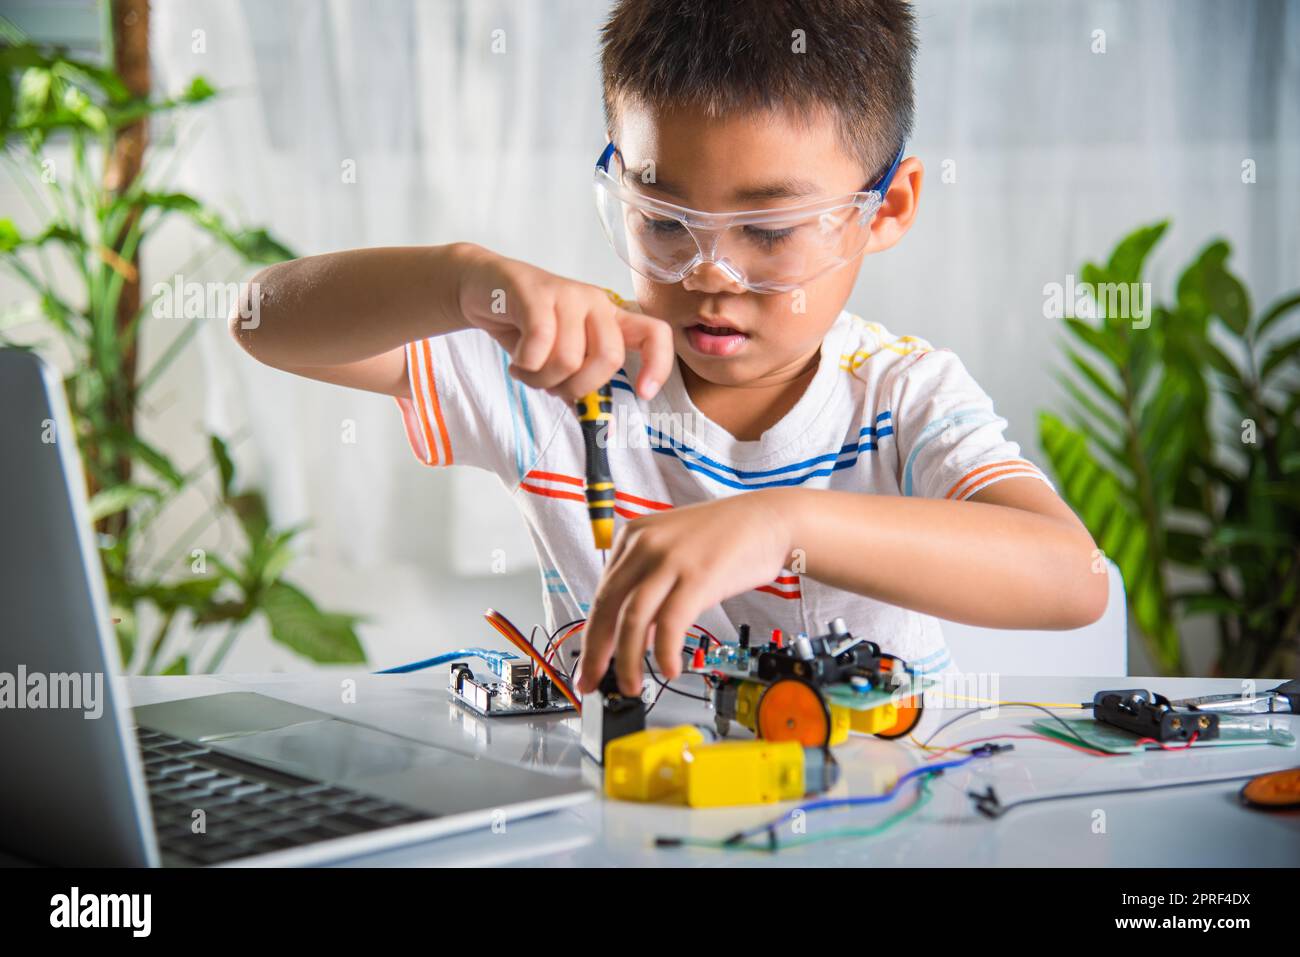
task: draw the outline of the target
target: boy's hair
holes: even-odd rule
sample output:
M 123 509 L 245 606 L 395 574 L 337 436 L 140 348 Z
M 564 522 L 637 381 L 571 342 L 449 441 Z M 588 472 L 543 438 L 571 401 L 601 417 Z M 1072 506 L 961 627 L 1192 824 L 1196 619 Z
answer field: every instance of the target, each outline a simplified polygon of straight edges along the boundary
M 602 66 L 605 115 L 608 130 L 615 130 L 620 99 L 656 106 L 701 108 L 714 117 L 741 110 L 826 108 L 837 118 L 843 140 L 873 176 L 884 172 L 911 131 L 914 112 L 913 65 L 917 45 L 911 3 L 901 0 L 618 0 L 602 32 Z

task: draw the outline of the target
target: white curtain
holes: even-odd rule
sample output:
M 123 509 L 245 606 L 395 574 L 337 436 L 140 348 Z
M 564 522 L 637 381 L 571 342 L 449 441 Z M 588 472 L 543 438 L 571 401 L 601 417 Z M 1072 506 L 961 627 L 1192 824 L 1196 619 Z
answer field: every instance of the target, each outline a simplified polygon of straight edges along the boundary
M 899 332 L 919 335 L 960 354 L 1012 423 L 1012 435 L 1035 454 L 1035 411 L 1054 402 L 1057 323 L 1043 316 L 1043 286 L 1106 256 L 1116 240 L 1137 225 L 1168 217 L 1174 222 L 1150 276 L 1163 296 L 1194 251 L 1215 235 L 1232 241 L 1235 265 L 1260 303 L 1300 284 L 1300 1 L 1220 4 L 1212 0 L 1054 3 L 1020 0 L 953 3 L 919 2 L 918 124 L 911 148 L 929 170 L 918 224 L 897 249 L 868 261 L 848 307 Z M 564 274 L 627 292 L 627 274 L 603 243 L 592 208 L 589 173 L 603 143 L 596 36 L 607 5 L 593 2 L 469 0 L 165 0 L 155 3 L 152 41 L 158 86 L 173 91 L 201 73 L 227 94 L 206 109 L 179 170 L 179 185 L 269 228 L 302 254 L 362 246 L 471 240 Z M 329 583 L 354 581 L 346 570 L 403 567 L 402 589 L 351 594 L 377 621 L 366 637 L 376 662 L 474 638 L 484 596 L 517 612 L 529 625 L 538 607 L 531 548 L 496 481 L 479 473 L 424 470 L 409 456 L 392 402 L 298 380 L 250 363 L 215 324 L 204 332 L 202 385 L 203 419 L 221 432 L 246 436 L 237 451 L 241 466 L 269 491 L 278 521 L 312 523 L 311 552 Z M 458 633 L 412 634 L 397 616 L 465 626 Z M 519 574 L 491 577 L 494 548 Z M 1242 162 L 1254 160 L 1258 181 L 1242 183 Z M 342 440 L 350 421 L 356 442 Z

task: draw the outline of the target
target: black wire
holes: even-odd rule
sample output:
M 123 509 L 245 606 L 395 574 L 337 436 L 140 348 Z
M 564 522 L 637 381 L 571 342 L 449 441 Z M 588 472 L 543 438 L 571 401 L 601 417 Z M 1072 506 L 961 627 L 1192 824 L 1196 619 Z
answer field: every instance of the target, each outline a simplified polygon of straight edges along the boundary
M 672 687 L 670 683 L 664 682 L 655 671 L 650 661 L 648 653 L 645 657 L 646 667 L 651 677 L 661 687 L 660 696 L 665 691 L 670 691 L 681 696 L 708 703 L 712 700 L 708 696 L 695 694 Z M 656 696 L 655 703 L 659 700 Z
M 645 713 L 647 717 L 658 703 L 660 699 L 668 688 L 668 685 L 661 685 L 660 689 L 655 697 L 647 707 Z
M 1015 808 L 1033 804 L 1080 798 L 1121 794 L 1126 794 L 1240 781 L 1256 777 L 1259 771 L 1246 774 L 1213 779 L 1202 779 L 1169 783 L 1143 787 L 1114 788 L 1082 792 L 1074 792 L 1030 797 L 1003 804 L 997 797 L 991 786 L 983 794 L 973 791 L 966 792 L 976 803 L 977 809 L 988 817 L 999 818 Z
M 563 633 L 567 631 L 571 628 L 586 621 L 585 617 L 567 622 L 556 629 L 551 633 L 550 640 L 553 642 Z
M 549 634 L 547 643 L 543 653 L 544 657 L 549 657 L 553 645 L 560 635 L 572 627 L 585 621 L 587 619 L 576 619 L 562 625 Z
M 1073 739 L 1094 750 L 1105 751 L 1105 749 L 1085 738 L 1065 721 L 1064 719 L 1048 708 L 1031 702 L 1017 702 L 1011 701 L 969 709 L 944 722 L 930 734 L 928 738 L 922 743 L 922 748 L 928 748 L 933 739 L 950 726 L 974 714 L 1000 707 L 1030 707 L 1035 708 L 1045 713 L 1062 726 Z

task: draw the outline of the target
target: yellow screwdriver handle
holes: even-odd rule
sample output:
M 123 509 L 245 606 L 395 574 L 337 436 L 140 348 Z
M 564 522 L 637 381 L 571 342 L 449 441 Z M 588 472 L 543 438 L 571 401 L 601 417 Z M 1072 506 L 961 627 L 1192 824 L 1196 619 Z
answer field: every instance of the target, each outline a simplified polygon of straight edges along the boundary
M 612 390 L 607 383 L 596 392 L 587 394 L 577 403 L 580 423 L 584 440 L 586 461 L 585 492 L 589 517 L 596 548 L 600 550 L 610 550 L 614 532 L 615 489 L 608 461 L 607 446 L 608 425 L 612 418 Z

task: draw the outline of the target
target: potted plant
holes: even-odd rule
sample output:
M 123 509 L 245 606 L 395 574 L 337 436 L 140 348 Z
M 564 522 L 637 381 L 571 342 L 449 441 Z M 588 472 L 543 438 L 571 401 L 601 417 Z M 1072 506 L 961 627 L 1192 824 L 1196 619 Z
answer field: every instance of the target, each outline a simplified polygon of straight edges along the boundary
M 1163 222 L 1138 229 L 1118 243 L 1105 264 L 1085 263 L 1077 303 L 1064 303 L 1065 355 L 1073 374 L 1059 376 L 1070 404 L 1065 418 L 1043 411 L 1039 421 L 1040 441 L 1065 497 L 1124 576 L 1135 625 L 1157 665 L 1171 675 L 1186 672 L 1183 626 L 1197 616 L 1211 616 L 1217 633 L 1217 673 L 1231 675 L 1294 675 L 1300 653 L 1300 337 L 1289 319 L 1300 304 L 1300 293 L 1286 296 L 1255 313 L 1248 290 L 1228 266 L 1230 246 L 1222 240 L 1211 241 L 1182 272 L 1171 300 L 1156 303 L 1142 279 L 1146 259 L 1168 228 Z
M 159 323 L 150 321 L 160 294 L 142 296 L 139 253 L 164 222 L 183 216 L 215 246 L 233 251 L 243 263 L 265 264 L 293 257 L 291 252 L 264 229 L 235 225 L 196 197 L 166 189 L 167 163 L 176 116 L 210 100 L 216 91 L 199 76 L 177 97 L 156 97 L 148 91 L 147 48 L 135 30 L 137 49 L 111 58 L 124 72 L 26 43 L 11 34 L 0 49 L 0 127 L 8 169 L 42 224 L 23 233 L 10 218 L 0 219 L 0 262 L 28 291 L 26 298 L 0 315 L 0 346 L 16 326 L 36 323 L 51 336 L 39 348 L 71 359 L 64 382 L 81 453 L 123 662 L 143 672 L 181 673 L 219 668 L 244 626 L 263 615 L 273 639 L 315 662 L 354 663 L 366 660 L 351 615 L 321 610 L 307 594 L 283 578 L 299 528 L 279 528 L 271 521 L 262 494 L 239 486 L 225 440 L 212 434 L 207 460 L 185 469 L 143 438 L 136 429 L 137 411 L 170 364 L 189 346 L 205 317 L 189 319 L 151 365 L 140 368 L 138 346 Z M 197 487 L 209 491 L 210 509 L 188 533 L 233 518 L 243 545 L 229 555 L 208 555 L 182 540 L 159 554 L 146 551 L 144 536 L 185 492 Z M 167 642 L 175 625 L 186 618 L 195 629 L 195 642 L 179 654 Z M 140 634 L 141 611 L 146 604 L 156 611 L 150 634 Z M 56 279 L 58 259 L 70 264 L 74 282 Z M 66 170 L 52 159 L 52 143 L 67 152 Z

